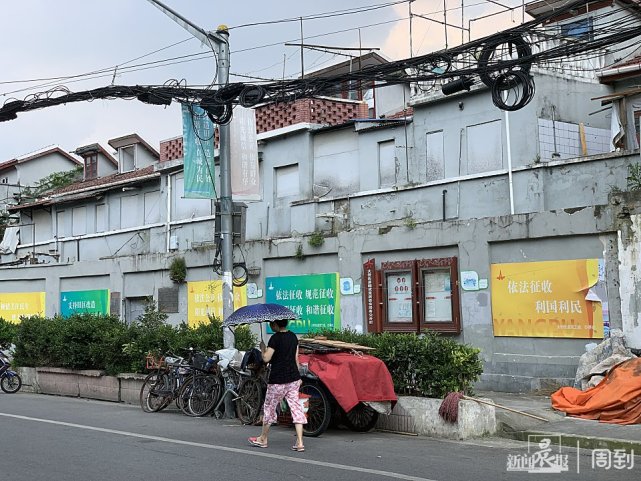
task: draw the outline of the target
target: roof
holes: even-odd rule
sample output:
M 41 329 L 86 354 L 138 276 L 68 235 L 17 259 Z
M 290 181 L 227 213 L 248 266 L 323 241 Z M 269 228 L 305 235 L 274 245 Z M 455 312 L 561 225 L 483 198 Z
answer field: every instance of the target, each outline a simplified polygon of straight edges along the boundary
M 160 155 L 157 150 L 156 150 L 136 133 L 131 134 L 109 140 L 108 143 L 110 146 L 116 149 L 129 146 L 135 144 L 140 144 L 146 148 L 149 152 L 157 158 L 160 158 Z
M 0 170 L 1 170 L 39 158 L 44 157 L 56 153 L 66 158 L 77 165 L 82 165 L 82 162 L 58 146 L 49 146 L 44 148 L 7 161 L 0 163 Z
M 349 60 L 339 63 L 330 66 L 313 72 L 305 72 L 305 77 L 310 78 L 341 75 L 349 73 L 352 71 L 375 65 L 380 65 L 388 63 L 390 62 L 376 52 L 371 52 L 364 55 L 355 57 Z
M 9 206 L 9 211 L 15 211 L 36 206 L 47 205 L 90 197 L 98 192 L 102 192 L 126 185 L 135 184 L 147 179 L 152 178 L 159 177 L 161 173 L 155 172 L 155 166 L 151 165 L 144 168 L 124 173 L 117 173 L 100 178 L 77 182 L 66 186 L 52 192 L 48 193 L 46 198 L 37 199 L 33 202 Z
M 619 62 L 600 70 L 597 75 L 602 83 L 606 83 L 628 77 L 639 77 L 641 70 L 641 53 L 628 59 Z
M 118 165 L 118 161 L 98 143 L 93 143 L 95 144 L 91 144 L 84 146 L 79 147 L 73 152 L 79 155 L 84 156 L 85 154 L 97 152 L 100 153 L 107 158 L 107 160 L 116 166 Z

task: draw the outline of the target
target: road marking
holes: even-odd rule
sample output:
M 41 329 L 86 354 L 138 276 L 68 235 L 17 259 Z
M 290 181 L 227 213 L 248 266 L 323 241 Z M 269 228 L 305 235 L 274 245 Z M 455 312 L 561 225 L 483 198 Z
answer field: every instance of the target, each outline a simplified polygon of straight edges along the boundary
M 124 436 L 182 445 L 197 447 L 214 450 L 241 454 L 287 461 L 304 464 L 313 465 L 348 471 L 352 471 L 376 475 L 391 478 L 412 481 L 436 481 L 431 479 L 407 475 L 400 473 L 372 469 L 294 457 L 267 453 L 252 449 L 242 449 L 210 444 L 187 441 L 157 436 L 146 435 L 138 433 L 110 429 L 78 424 L 31 417 L 4 413 L 0 413 L 0 416 L 30 421 L 75 428 Z

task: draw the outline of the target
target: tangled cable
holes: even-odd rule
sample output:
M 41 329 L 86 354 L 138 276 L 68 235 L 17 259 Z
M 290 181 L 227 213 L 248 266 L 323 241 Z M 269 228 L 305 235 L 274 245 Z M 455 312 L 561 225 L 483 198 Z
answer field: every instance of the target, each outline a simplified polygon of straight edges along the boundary
M 273 81 L 258 84 L 233 83 L 215 88 L 209 86 L 205 89 L 188 88 L 183 82 L 170 81 L 161 86 L 110 86 L 82 92 L 71 92 L 64 87 L 57 87 L 42 93 L 31 95 L 23 100 L 9 99 L 0 109 L 0 121 L 15 119 L 18 112 L 32 110 L 71 102 L 88 101 L 99 98 L 135 99 L 155 105 L 169 105 L 173 101 L 199 104 L 213 122 L 223 125 L 232 119 L 234 105 L 251 107 L 263 102 L 284 102 L 324 95 L 329 96 L 341 93 L 344 85 L 365 85 L 375 88 L 399 84 L 412 84 L 422 91 L 434 90 L 438 82 L 443 84 L 442 91 L 446 94 L 468 89 L 480 82 L 491 88 L 493 103 L 501 109 L 516 110 L 524 107 L 533 98 L 535 90 L 534 81 L 529 74 L 532 64 L 539 64 L 552 68 L 567 57 L 584 59 L 603 54 L 605 49 L 616 46 L 618 50 L 629 48 L 641 35 L 641 27 L 638 16 L 622 7 L 596 12 L 590 17 L 598 27 L 590 36 L 568 40 L 559 27 L 551 24 L 561 16 L 586 7 L 588 0 L 577 0 L 539 16 L 531 21 L 502 32 L 445 50 L 425 55 L 378 65 L 372 65 L 346 74 L 318 77 L 311 75 L 301 79 Z

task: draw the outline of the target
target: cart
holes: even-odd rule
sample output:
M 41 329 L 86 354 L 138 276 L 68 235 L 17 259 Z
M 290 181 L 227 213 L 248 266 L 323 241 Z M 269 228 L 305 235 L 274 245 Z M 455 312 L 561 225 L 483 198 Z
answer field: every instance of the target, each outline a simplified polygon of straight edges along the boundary
M 380 413 L 388 413 L 397 399 L 394 393 L 391 377 L 384 363 L 379 359 L 354 350 L 346 352 L 342 349 L 323 350 L 310 352 L 308 340 L 301 340 L 301 350 L 300 359 L 302 383 L 300 391 L 308 397 L 307 423 L 304 427 L 304 436 L 319 436 L 332 424 L 342 424 L 354 431 L 363 432 L 371 430 L 376 424 Z

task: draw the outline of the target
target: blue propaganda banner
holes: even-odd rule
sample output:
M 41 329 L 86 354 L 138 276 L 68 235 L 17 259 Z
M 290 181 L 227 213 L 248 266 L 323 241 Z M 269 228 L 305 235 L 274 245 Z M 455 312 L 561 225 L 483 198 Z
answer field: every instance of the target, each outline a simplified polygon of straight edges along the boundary
M 215 198 L 214 181 L 215 177 L 214 160 L 214 125 L 200 106 L 182 104 L 183 130 L 184 174 L 184 198 L 190 198 L 211 199 Z

